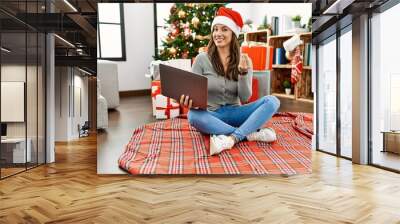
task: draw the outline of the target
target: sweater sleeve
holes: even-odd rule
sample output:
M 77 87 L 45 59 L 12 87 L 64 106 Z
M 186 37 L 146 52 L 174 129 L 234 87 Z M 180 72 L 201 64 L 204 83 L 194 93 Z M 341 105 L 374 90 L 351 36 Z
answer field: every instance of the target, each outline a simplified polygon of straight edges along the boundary
M 249 59 L 249 67 L 248 71 L 246 75 L 239 75 L 238 80 L 238 94 L 241 102 L 247 102 L 251 96 L 252 94 L 252 83 L 253 71 L 253 67 L 251 59 Z
M 192 66 L 192 72 L 198 74 L 203 75 L 203 68 L 202 64 L 203 59 L 201 54 L 198 54 L 194 60 L 194 62 Z

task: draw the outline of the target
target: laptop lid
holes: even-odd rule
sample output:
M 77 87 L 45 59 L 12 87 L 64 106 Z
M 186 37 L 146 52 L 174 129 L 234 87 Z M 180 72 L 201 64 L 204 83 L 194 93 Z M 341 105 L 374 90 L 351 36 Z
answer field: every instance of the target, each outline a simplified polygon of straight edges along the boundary
M 176 68 L 167 65 L 161 64 L 159 65 L 161 84 L 161 94 L 168 97 L 175 99 L 179 102 L 181 95 L 189 96 L 190 99 L 192 99 L 192 107 L 198 107 L 201 109 L 207 109 L 208 89 L 208 81 L 207 77 L 194 73 Z

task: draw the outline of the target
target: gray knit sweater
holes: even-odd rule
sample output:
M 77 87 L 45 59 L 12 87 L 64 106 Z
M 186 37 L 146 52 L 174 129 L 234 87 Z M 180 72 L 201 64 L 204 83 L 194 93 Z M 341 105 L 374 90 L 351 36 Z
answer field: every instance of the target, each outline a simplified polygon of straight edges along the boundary
M 251 60 L 248 63 L 250 68 L 248 71 L 247 75 L 239 75 L 238 81 L 231 80 L 225 79 L 225 77 L 218 75 L 214 69 L 207 54 L 208 53 L 200 53 L 195 59 L 194 63 L 191 70 L 195 73 L 206 76 L 208 79 L 208 109 L 213 111 L 224 105 L 240 105 L 240 101 L 245 102 L 249 99 L 252 93 L 252 81 L 253 72 Z

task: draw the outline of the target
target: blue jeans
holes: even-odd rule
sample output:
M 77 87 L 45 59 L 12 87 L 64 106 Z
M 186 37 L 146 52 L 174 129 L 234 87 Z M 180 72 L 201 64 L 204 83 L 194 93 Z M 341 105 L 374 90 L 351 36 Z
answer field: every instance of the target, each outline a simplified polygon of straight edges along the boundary
M 278 98 L 274 96 L 264 96 L 256 101 L 245 105 L 227 105 L 221 107 L 215 111 L 190 109 L 188 116 L 189 123 L 199 131 L 206 134 L 227 135 L 232 135 L 239 141 L 243 140 L 251 133 L 259 129 L 279 110 L 280 102 Z

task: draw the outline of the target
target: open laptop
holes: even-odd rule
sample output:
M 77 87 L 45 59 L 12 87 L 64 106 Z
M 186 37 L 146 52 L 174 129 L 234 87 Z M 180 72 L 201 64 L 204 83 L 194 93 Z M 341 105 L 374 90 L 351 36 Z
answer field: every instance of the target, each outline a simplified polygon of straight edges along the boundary
M 159 65 L 161 84 L 161 94 L 168 97 L 175 99 L 179 102 L 181 95 L 189 96 L 190 99 L 192 99 L 192 107 L 198 107 L 201 109 L 207 109 L 208 87 L 208 81 L 207 77 L 187 71 L 172 67 L 164 64 Z

